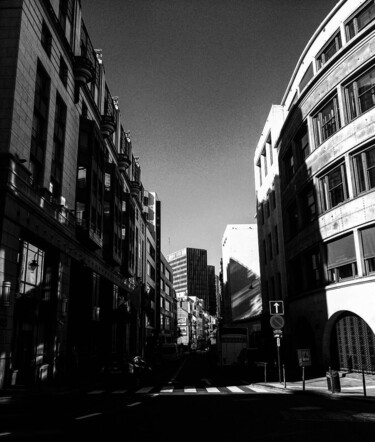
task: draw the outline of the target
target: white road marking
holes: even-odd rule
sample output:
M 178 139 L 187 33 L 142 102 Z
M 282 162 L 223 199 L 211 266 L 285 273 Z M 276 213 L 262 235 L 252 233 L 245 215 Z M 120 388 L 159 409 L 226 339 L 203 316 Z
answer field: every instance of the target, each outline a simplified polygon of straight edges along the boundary
M 129 407 L 131 407 L 136 406 L 142 404 L 142 402 L 134 402 L 136 403 L 128 404 L 126 405 Z
M 101 411 L 100 413 L 94 413 L 78 417 L 74 418 L 77 420 L 80 420 L 93 417 L 95 416 L 102 415 Z
M 214 387 L 206 387 L 207 392 L 210 393 L 221 393 L 221 392 L 218 388 Z
M 243 387 L 245 387 L 256 392 L 263 393 L 270 393 L 271 391 L 264 387 L 259 387 L 252 385 L 247 385 Z
M 172 393 L 174 389 L 169 387 L 163 387 L 161 391 L 159 392 L 162 393 Z
M 13 433 L 7 432 L 2 432 L 4 433 L 0 433 L 0 437 L 11 435 Z
M 236 386 L 227 386 L 226 388 L 230 390 L 231 392 L 236 393 L 243 393 L 245 392 L 238 387 Z
M 124 390 L 116 390 L 111 393 L 113 394 L 125 394 L 128 390 L 126 389 Z
M 150 387 L 144 387 L 136 391 L 136 394 L 145 394 L 150 392 L 153 388 L 152 386 Z
M 186 393 L 195 393 L 197 392 L 196 388 L 185 388 L 184 391 Z

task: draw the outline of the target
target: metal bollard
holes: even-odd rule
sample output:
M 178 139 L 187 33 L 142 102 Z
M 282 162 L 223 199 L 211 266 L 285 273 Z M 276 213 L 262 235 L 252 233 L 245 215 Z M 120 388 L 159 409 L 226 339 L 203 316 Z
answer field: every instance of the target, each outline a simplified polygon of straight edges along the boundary
M 365 376 L 364 369 L 362 369 L 362 374 L 363 390 L 365 398 L 367 396 L 366 387 Z

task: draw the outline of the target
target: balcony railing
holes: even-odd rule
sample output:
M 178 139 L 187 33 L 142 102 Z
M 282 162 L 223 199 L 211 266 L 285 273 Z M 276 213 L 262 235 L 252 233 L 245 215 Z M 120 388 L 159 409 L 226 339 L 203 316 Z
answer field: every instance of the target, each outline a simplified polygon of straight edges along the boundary
M 124 171 L 129 168 L 131 164 L 132 152 L 132 146 L 131 141 L 128 132 L 127 134 L 121 126 L 121 142 L 118 163 L 119 169 Z
M 33 186 L 30 181 L 30 175 L 26 168 L 22 165 L 16 159 L 10 158 L 10 160 L 6 159 L 6 162 L 2 160 L 0 166 L 0 174 L 7 179 L 0 184 L 4 185 L 17 196 L 29 204 L 31 204 L 43 212 L 43 215 L 55 220 L 58 223 L 68 229 L 73 233 L 75 228 L 76 223 L 75 216 L 63 205 L 59 203 L 62 199 L 57 200 L 51 196 L 51 194 L 41 187 Z
M 104 106 L 104 112 L 101 116 L 101 130 L 103 137 L 109 137 L 115 131 L 116 127 L 117 119 L 116 112 L 113 100 L 107 85 L 106 85 L 105 89 Z
M 82 20 L 81 33 L 81 54 L 74 57 L 74 71 L 75 81 L 80 84 L 86 84 L 92 81 L 95 77 L 95 53 L 91 42 L 83 21 Z

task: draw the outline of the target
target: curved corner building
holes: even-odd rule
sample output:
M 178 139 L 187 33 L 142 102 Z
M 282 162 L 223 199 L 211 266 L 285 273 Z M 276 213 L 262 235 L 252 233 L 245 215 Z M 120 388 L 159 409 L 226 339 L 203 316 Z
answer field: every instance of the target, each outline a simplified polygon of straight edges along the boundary
M 286 351 L 282 354 L 290 368 L 298 368 L 297 349 L 311 349 L 312 368 L 319 371 L 331 368 L 375 373 L 375 110 L 375 1 L 340 0 L 321 24 L 306 46 L 297 64 L 280 105 L 272 107 L 257 147 L 254 160 L 257 196 L 257 212 L 264 307 L 273 299 L 283 299 L 285 303 L 285 324 L 282 344 Z

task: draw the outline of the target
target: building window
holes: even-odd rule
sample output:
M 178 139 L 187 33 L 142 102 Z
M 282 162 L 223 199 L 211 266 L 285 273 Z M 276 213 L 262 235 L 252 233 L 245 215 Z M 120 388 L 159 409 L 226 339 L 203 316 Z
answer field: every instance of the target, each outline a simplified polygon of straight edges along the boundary
M 155 260 L 156 256 L 155 249 L 152 245 L 148 239 L 147 242 L 147 250 L 150 257 L 154 260 Z
M 340 122 L 338 100 L 336 95 L 327 103 L 321 108 L 313 118 L 314 129 L 315 133 L 316 140 L 318 145 L 322 144 L 322 143 L 335 133 L 337 132 L 340 127 Z
M 324 210 L 328 210 L 336 206 L 344 201 L 348 199 L 348 193 L 347 188 L 345 167 L 344 164 L 341 164 L 322 177 L 320 181 L 321 186 L 322 202 L 322 206 Z
M 64 60 L 62 56 L 60 56 L 59 75 L 60 78 L 64 86 L 67 87 L 68 77 L 68 69 L 67 65 Z
M 351 120 L 362 114 L 375 106 L 375 67 L 374 67 L 359 77 L 347 86 L 346 91 L 346 98 L 348 110 L 348 118 Z
M 52 36 L 50 31 L 46 23 L 43 21 L 42 27 L 41 38 L 41 42 L 42 46 L 46 52 L 49 57 L 51 56 L 52 44 Z
M 275 190 L 272 190 L 270 194 L 270 202 L 272 209 L 276 209 L 276 201 Z
M 342 280 L 355 277 L 357 274 L 357 269 L 356 258 L 353 233 L 351 234 L 326 244 L 327 249 L 327 258 L 328 278 L 329 282 L 338 282 Z
M 276 225 L 274 228 L 274 234 L 275 248 L 275 252 L 277 256 L 279 253 L 279 245 L 278 232 L 278 228 Z
M 112 303 L 112 307 L 113 309 L 117 309 L 119 305 L 119 287 L 115 284 L 113 284 L 113 290 Z
M 336 53 L 341 49 L 342 45 L 340 32 L 338 31 L 326 45 L 318 55 L 316 59 L 317 63 L 317 70 L 321 69 L 323 65 L 327 63 L 333 56 Z
M 355 36 L 359 32 L 368 24 L 375 18 L 375 9 L 374 0 L 369 2 L 347 22 L 346 26 L 346 30 L 347 40 L 349 40 Z
M 307 290 L 315 288 L 320 287 L 322 283 L 322 264 L 319 249 L 314 249 L 306 254 L 304 262 L 305 266 L 306 276 L 306 283 L 307 281 L 306 288 Z
M 305 122 L 294 138 L 294 142 L 296 150 L 297 153 L 298 151 L 299 164 L 303 164 L 305 160 L 310 153 L 309 135 L 308 132 L 307 122 Z
M 307 226 L 315 219 L 317 215 L 316 199 L 315 192 L 315 188 L 311 182 L 307 187 L 301 194 L 299 200 L 300 200 L 301 208 L 302 222 L 303 226 Z
M 65 34 L 65 36 L 70 45 L 72 45 L 73 31 L 73 26 L 74 4 L 74 0 L 60 0 L 59 20 Z
M 295 236 L 298 232 L 299 228 L 299 216 L 297 204 L 298 203 L 294 202 L 288 207 L 287 211 L 288 229 L 289 234 L 289 238 L 291 238 Z
M 259 222 L 262 224 L 264 224 L 264 214 L 263 203 L 261 202 L 262 203 L 258 203 L 258 209 L 257 214 L 259 218 Z
M 266 146 L 269 150 L 270 164 L 271 166 L 273 163 L 273 156 L 272 141 L 271 134 L 269 134 L 266 142 Z
M 305 73 L 299 85 L 299 90 L 301 94 L 302 91 L 307 85 L 311 79 L 312 79 L 314 74 L 313 69 L 313 63 L 311 63 Z
M 264 166 L 264 176 L 266 177 L 268 173 L 267 162 L 267 152 L 266 147 L 265 145 L 261 154 L 262 157 L 261 160 Z
M 50 80 L 43 67 L 39 64 L 37 69 L 35 93 L 34 106 L 31 143 L 30 160 L 30 164 L 31 180 L 32 184 L 37 185 L 41 183 L 44 169 L 45 153 L 49 103 L 50 85 Z
M 19 288 L 18 288 L 20 295 L 31 295 L 40 291 L 43 284 L 44 272 L 45 252 L 32 244 L 25 241 L 22 245 L 19 280 Z
M 262 165 L 261 158 L 259 158 L 257 164 L 256 164 L 258 168 L 259 174 L 259 181 L 261 187 L 262 184 Z
M 170 319 L 169 317 L 165 317 L 165 330 L 170 330 Z
M 365 264 L 365 269 L 366 275 L 375 274 L 375 225 L 370 227 L 362 230 L 361 233 L 363 256 Z
M 272 239 L 272 235 L 270 232 L 268 235 L 269 257 L 271 261 L 273 258 L 273 254 Z
M 270 210 L 269 201 L 268 199 L 264 201 L 264 211 L 263 211 L 265 218 L 268 218 L 270 215 Z
M 290 145 L 287 150 L 286 154 L 283 158 L 284 172 L 285 182 L 284 180 L 284 185 L 286 185 L 290 182 L 294 175 L 295 170 L 294 165 L 294 161 L 292 145 Z
M 375 146 L 368 149 L 353 157 L 353 161 L 355 182 L 357 194 L 371 189 L 375 187 Z
M 61 196 L 63 163 L 64 157 L 64 149 L 66 125 L 67 108 L 61 97 L 57 94 L 56 105 L 55 118 L 54 133 L 52 157 L 51 173 L 50 186 L 51 186 L 50 190 L 53 196 L 56 197 Z
M 147 274 L 154 282 L 155 280 L 155 270 L 154 268 L 148 260 L 147 263 Z

